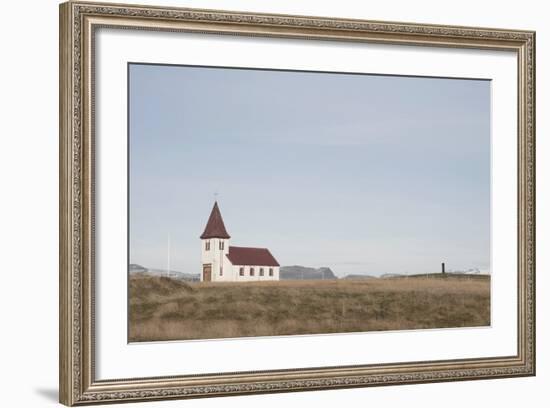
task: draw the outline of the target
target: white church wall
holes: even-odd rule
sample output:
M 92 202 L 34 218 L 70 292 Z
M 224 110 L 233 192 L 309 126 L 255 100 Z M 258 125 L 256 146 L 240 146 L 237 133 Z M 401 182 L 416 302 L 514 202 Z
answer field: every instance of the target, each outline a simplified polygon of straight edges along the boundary
M 229 239 L 212 238 L 201 240 L 201 258 L 200 273 L 201 281 L 203 281 L 203 267 L 206 263 L 211 265 L 211 281 L 216 282 L 230 282 L 239 281 L 243 282 L 252 281 L 274 281 L 279 280 L 279 267 L 256 265 L 252 266 L 248 265 L 232 265 L 227 256 L 229 252 Z M 250 277 L 250 268 L 254 267 L 254 275 Z M 244 276 L 240 276 L 240 268 L 244 268 Z M 260 275 L 260 268 L 264 268 L 264 276 Z M 273 276 L 269 275 L 269 268 L 273 268 Z M 210 242 L 210 248 L 206 251 L 206 243 Z M 223 242 L 223 249 L 220 249 L 220 242 Z M 220 275 L 220 267 L 223 267 L 223 271 Z
M 279 280 L 279 267 L 275 267 L 256 265 L 233 265 L 233 269 L 235 277 L 235 281 L 245 282 L 256 281 L 272 281 Z M 240 268 L 244 268 L 244 276 L 240 276 Z M 250 276 L 250 268 L 254 268 L 254 276 Z M 264 274 L 262 277 L 260 274 L 260 268 L 264 268 Z M 271 267 L 273 270 L 273 276 L 269 276 L 269 270 Z
M 201 240 L 201 265 L 200 269 L 201 275 L 201 282 L 203 279 L 203 266 L 206 264 L 211 264 L 212 268 L 211 281 L 218 281 L 233 280 L 233 277 L 231 273 L 231 269 L 226 261 L 229 247 L 229 239 L 211 238 Z M 210 249 L 206 251 L 206 243 L 210 242 Z M 223 266 L 223 274 L 220 276 L 220 266 Z M 223 242 L 223 250 L 219 249 L 220 242 Z M 226 274 L 226 268 L 229 273 L 230 274 Z
M 226 282 L 235 281 L 236 279 L 235 272 L 233 266 L 227 257 L 228 251 L 229 242 L 230 241 L 226 240 L 226 250 L 223 255 L 222 263 L 223 267 L 223 275 L 219 276 L 219 281 L 228 281 Z
M 273 280 L 278 280 L 276 281 L 280 280 L 280 268 L 278 265 L 277 267 L 273 267 L 274 271 L 273 271 L 274 273 Z

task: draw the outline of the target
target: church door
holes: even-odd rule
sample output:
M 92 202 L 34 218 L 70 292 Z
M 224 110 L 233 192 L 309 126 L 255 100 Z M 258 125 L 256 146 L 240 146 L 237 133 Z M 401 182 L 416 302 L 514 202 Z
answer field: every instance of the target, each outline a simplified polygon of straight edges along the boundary
M 207 282 L 211 281 L 211 275 L 212 269 L 211 264 L 204 264 L 203 267 L 203 281 Z

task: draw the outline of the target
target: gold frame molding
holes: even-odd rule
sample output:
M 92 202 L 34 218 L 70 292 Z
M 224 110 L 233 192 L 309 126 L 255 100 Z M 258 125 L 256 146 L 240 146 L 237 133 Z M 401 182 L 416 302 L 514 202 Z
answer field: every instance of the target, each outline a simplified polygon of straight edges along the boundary
M 138 401 L 371 386 L 525 376 L 535 375 L 535 32 L 526 31 L 296 16 L 260 14 L 207 10 L 77 2 L 60 4 L 60 305 L 60 402 L 67 405 Z M 103 380 L 96 380 L 94 373 L 94 185 L 93 60 L 94 34 L 97 27 L 256 36 L 367 42 L 513 51 L 517 54 L 518 84 L 518 347 L 516 355 L 487 358 L 370 365 L 364 365 L 201 375 Z

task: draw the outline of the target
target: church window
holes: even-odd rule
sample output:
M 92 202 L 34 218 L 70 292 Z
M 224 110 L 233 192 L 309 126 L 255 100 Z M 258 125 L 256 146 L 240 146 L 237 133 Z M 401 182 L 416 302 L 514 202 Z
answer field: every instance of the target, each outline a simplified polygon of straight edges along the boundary
M 260 276 L 264 276 L 264 268 L 260 268 L 259 270 L 259 274 Z
M 239 274 L 240 276 L 244 276 L 244 267 L 240 267 L 239 270 Z
M 210 250 L 210 241 L 206 241 L 205 244 L 205 250 L 208 251 Z
M 222 250 L 224 249 L 224 241 L 220 241 L 219 244 L 219 249 Z
M 269 268 L 269 276 L 273 276 L 273 268 Z
M 254 269 L 252 266 L 250 269 L 250 276 L 254 276 Z

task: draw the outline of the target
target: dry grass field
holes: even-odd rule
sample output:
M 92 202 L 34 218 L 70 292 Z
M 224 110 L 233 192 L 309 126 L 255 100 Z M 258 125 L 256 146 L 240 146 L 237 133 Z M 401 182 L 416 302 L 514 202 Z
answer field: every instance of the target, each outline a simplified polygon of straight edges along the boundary
M 129 288 L 129 341 L 142 341 L 226 338 L 237 337 L 330 333 L 460 327 L 486 326 L 490 324 L 490 278 L 486 276 L 423 276 L 403 278 L 355 280 L 294 281 L 235 283 L 219 283 L 185 282 L 163 277 L 155 277 L 136 274 L 131 276 Z

